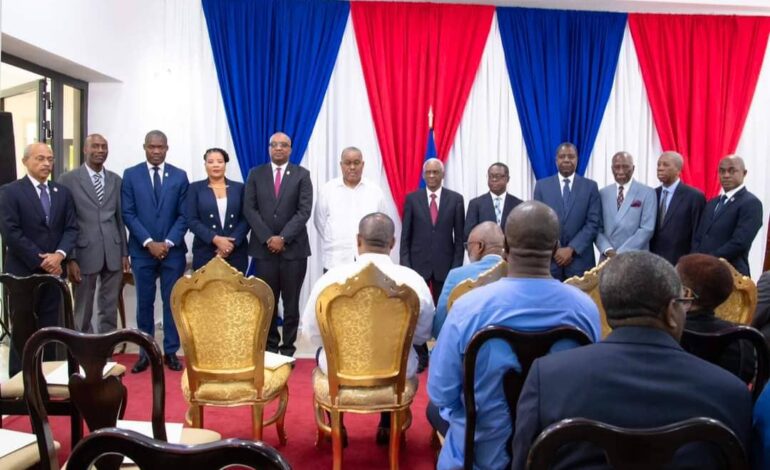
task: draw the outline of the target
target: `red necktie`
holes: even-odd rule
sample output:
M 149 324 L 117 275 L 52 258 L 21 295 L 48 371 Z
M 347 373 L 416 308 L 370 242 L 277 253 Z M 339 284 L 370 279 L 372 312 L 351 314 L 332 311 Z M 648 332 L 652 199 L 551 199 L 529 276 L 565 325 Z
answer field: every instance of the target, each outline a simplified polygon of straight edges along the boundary
M 280 189 L 282 179 L 281 178 L 281 169 L 279 166 L 276 170 L 274 182 L 274 190 L 276 198 L 278 197 Z
M 429 207 L 430 209 L 430 213 L 432 224 L 435 225 L 437 221 L 438 215 L 438 209 L 436 201 L 436 194 L 434 193 L 430 195 L 431 202 Z
M 621 184 L 621 186 L 619 186 L 619 190 L 617 198 L 617 209 L 619 210 L 624 201 L 624 188 Z

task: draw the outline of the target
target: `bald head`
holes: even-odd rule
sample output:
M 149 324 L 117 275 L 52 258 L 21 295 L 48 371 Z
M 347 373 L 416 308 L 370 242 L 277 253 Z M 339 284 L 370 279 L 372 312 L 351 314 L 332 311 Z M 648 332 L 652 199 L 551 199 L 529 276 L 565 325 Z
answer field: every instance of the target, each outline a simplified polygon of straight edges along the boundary
M 721 185 L 725 193 L 735 189 L 742 185 L 747 172 L 744 161 L 742 158 L 736 155 L 729 155 L 720 160 L 718 167 L 718 172 Z
M 487 221 L 481 223 L 473 228 L 469 235 L 467 243 L 469 259 L 474 262 L 489 254 L 502 255 L 504 246 L 504 234 L 498 223 Z
M 683 159 L 682 155 L 674 151 L 666 151 L 661 154 L 657 163 L 657 177 L 662 184 L 667 187 L 675 183 L 679 178 L 679 176 L 683 168 Z
M 395 227 L 391 218 L 384 213 L 376 212 L 364 216 L 359 223 L 358 236 L 357 234 L 358 250 L 359 254 L 368 253 L 373 253 L 388 254 L 395 243 Z
M 549 269 L 551 257 L 559 239 L 559 222 L 556 213 L 548 206 L 538 201 L 527 201 L 515 207 L 511 212 L 506 222 L 505 229 L 505 236 L 509 254 L 509 264 L 514 265 L 514 258 L 536 258 L 541 266 Z

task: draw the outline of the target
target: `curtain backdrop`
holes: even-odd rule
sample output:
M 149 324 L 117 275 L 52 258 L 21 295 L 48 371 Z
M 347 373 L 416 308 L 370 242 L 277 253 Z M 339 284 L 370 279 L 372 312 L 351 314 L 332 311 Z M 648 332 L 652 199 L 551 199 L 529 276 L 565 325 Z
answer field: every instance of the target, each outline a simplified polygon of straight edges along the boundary
M 629 18 L 629 26 L 633 36 L 656 125 L 663 147 L 668 150 L 675 150 L 685 155 L 684 180 L 704 191 L 708 197 L 716 195 L 720 189 L 717 168 L 719 159 L 736 150 L 754 93 L 766 48 L 770 23 L 770 18 L 703 15 L 667 15 L 631 14 Z
M 208 26 L 209 35 L 220 86 L 242 174 L 244 179 L 252 167 L 268 161 L 267 145 L 270 135 L 278 131 L 286 132 L 292 139 L 293 150 L 291 161 L 297 163 L 302 159 L 328 86 L 349 12 L 349 3 L 329 0 L 203 0 L 202 4 Z
M 539 179 L 556 173 L 555 149 L 561 142 L 569 141 L 575 144 L 579 153 L 578 172 L 584 174 L 611 90 L 626 20 L 626 14 L 550 10 L 500 7 L 497 12 L 509 75 L 525 141 L 535 175 Z

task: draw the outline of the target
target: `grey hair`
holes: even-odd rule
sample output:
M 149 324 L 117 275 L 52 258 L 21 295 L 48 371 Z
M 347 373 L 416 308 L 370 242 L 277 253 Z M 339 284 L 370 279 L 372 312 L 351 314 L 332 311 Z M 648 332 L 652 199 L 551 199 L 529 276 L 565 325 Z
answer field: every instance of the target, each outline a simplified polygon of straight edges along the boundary
M 423 167 L 423 171 L 425 171 L 425 169 L 429 163 L 433 162 L 437 162 L 439 165 L 443 174 L 444 170 L 444 164 L 437 158 L 429 158 L 424 162 Z
M 350 146 L 343 149 L 340 156 L 340 160 L 342 160 L 342 159 L 347 152 L 356 152 L 362 156 L 363 158 L 363 155 L 360 149 L 354 146 Z
M 34 142 L 32 143 L 27 145 L 24 150 L 23 155 L 23 160 L 25 160 L 30 157 L 32 150 L 33 147 L 40 145 L 45 145 L 50 151 L 51 149 L 50 145 L 47 144 L 43 142 Z

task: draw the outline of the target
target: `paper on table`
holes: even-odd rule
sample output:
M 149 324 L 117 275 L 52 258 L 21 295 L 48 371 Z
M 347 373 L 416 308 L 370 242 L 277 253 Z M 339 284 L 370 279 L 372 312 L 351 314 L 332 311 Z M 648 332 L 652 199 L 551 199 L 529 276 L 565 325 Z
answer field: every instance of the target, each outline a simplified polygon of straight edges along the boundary
M 116 426 L 117 428 L 130 430 L 152 438 L 153 437 L 152 422 L 146 421 L 118 420 Z M 183 427 L 183 423 L 166 423 L 165 427 L 166 427 L 167 442 L 175 444 L 181 443 L 181 436 Z M 134 463 L 130 458 L 124 457 L 123 465 L 130 465 Z
M 10 454 L 27 446 L 36 442 L 36 436 L 33 434 L 9 430 L 0 428 L 0 458 Z
M 264 357 L 264 367 L 271 370 L 275 370 L 284 365 L 289 364 L 295 362 L 295 358 L 290 356 L 286 356 L 266 351 Z
M 45 376 L 45 379 L 48 385 L 68 385 L 69 381 L 68 366 L 66 362 Z M 103 374 L 105 377 L 118 362 L 107 362 L 104 367 Z M 81 366 L 80 370 L 80 374 L 85 375 L 85 370 Z

